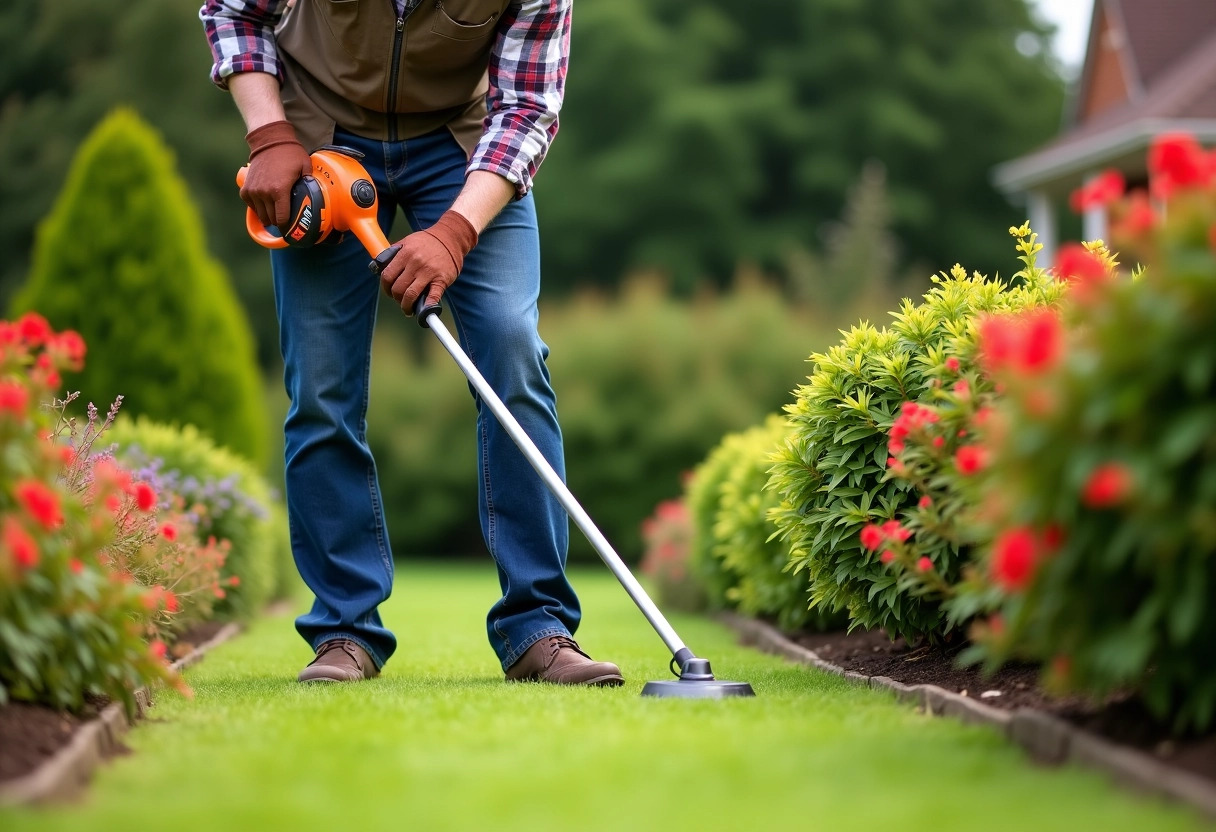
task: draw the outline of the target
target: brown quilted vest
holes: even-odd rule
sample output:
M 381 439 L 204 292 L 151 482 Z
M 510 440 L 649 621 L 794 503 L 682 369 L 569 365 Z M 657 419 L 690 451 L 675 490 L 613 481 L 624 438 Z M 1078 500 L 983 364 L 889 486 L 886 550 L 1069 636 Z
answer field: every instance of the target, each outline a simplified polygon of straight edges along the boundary
M 285 110 L 302 143 L 310 150 L 332 142 L 335 124 L 359 136 L 382 140 L 409 139 L 446 126 L 469 155 L 482 135 L 489 56 L 499 21 L 510 0 L 424 0 L 402 21 L 396 16 L 394 0 L 298 0 L 275 32 L 286 78 L 281 92 Z

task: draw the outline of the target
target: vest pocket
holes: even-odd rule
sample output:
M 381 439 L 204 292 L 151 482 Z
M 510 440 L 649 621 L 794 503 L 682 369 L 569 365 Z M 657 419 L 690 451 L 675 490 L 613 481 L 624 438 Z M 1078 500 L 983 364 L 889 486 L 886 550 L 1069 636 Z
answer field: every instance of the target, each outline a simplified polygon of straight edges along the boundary
M 375 33 L 375 20 L 366 5 L 361 14 L 360 0 L 322 0 L 314 5 L 328 27 L 333 38 L 351 58 L 361 65 L 374 60 L 370 47 Z M 299 4 L 308 0 L 296 0 Z
M 436 0 L 435 7 L 437 12 L 430 32 L 445 38 L 462 41 L 474 41 L 486 39 L 492 34 L 499 17 L 500 5 L 496 2 L 482 2 L 466 0 Z

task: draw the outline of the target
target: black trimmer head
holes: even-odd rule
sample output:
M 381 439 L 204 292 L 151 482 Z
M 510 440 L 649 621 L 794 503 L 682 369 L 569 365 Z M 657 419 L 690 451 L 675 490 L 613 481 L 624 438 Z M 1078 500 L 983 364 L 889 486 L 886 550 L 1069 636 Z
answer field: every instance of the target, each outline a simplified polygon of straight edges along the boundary
M 706 699 L 721 699 L 731 697 L 754 697 L 755 693 L 750 684 L 743 682 L 717 680 L 712 673 L 709 660 L 700 658 L 690 658 L 684 662 L 678 680 L 650 681 L 643 688 L 641 695 L 663 698 Z

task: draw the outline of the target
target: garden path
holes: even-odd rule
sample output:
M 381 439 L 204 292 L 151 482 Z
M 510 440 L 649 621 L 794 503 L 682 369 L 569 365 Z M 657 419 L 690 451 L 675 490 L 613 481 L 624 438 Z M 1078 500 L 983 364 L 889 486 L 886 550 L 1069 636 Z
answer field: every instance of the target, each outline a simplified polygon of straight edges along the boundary
M 163 692 L 149 719 L 128 735 L 134 753 L 105 766 L 81 804 L 50 810 L 0 811 L 0 828 L 7 830 L 226 830 L 550 830 L 762 830 L 792 828 L 827 830 L 1132 830 L 1144 832 L 1201 828 L 1198 818 L 1184 809 L 1121 793 L 1098 774 L 1072 769 L 1042 770 L 988 729 L 923 716 L 889 695 L 737 646 L 726 629 L 701 617 L 673 616 L 673 622 L 693 649 L 712 658 L 719 676 L 752 682 L 757 699 L 711 702 L 643 700 L 640 685 L 667 676 L 665 648 L 604 569 L 573 573 L 586 610 L 581 642 L 592 655 L 619 661 L 629 681 L 623 689 L 593 690 L 505 684 L 482 633 L 483 615 L 497 590 L 490 564 L 405 567 L 384 613 L 402 644 L 382 678 L 358 685 L 304 687 L 293 680 L 309 653 L 285 616 L 262 619 L 188 673 L 195 700 Z

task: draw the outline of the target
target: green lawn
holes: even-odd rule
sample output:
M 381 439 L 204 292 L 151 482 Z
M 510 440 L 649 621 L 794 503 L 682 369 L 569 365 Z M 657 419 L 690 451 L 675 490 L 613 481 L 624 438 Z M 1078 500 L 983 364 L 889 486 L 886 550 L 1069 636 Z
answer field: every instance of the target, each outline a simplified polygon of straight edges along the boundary
M 149 721 L 128 735 L 134 752 L 103 769 L 83 804 L 53 811 L 0 811 L 3 830 L 220 830 L 766 830 L 1136 830 L 1200 829 L 1199 819 L 1187 811 L 1121 793 L 1100 776 L 1079 770 L 1040 770 L 989 730 L 921 715 L 887 695 L 735 646 L 730 632 L 707 620 L 675 616 L 672 621 L 694 650 L 713 659 L 719 677 L 750 680 L 759 696 L 752 700 L 704 702 L 642 700 L 637 694 L 645 680 L 667 678 L 665 649 L 605 569 L 578 571 L 573 578 L 586 606 L 581 642 L 593 655 L 620 662 L 629 682 L 620 689 L 564 689 L 535 685 L 506 685 L 484 638 L 484 613 L 497 591 L 490 563 L 477 567 L 406 566 L 385 615 L 402 642 L 382 678 L 357 685 L 301 687 L 293 677 L 310 656 L 286 617 L 265 619 L 187 673 L 196 700 L 162 693 Z

